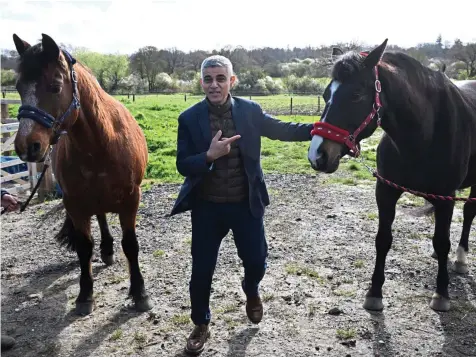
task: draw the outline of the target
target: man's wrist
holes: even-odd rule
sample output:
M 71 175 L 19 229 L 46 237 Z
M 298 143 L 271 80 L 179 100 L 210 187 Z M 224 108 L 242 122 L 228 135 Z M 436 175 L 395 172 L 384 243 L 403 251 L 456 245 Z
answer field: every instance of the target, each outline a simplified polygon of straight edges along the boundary
M 211 163 L 215 160 L 211 155 L 209 151 L 207 151 L 206 154 L 206 161 L 207 163 Z

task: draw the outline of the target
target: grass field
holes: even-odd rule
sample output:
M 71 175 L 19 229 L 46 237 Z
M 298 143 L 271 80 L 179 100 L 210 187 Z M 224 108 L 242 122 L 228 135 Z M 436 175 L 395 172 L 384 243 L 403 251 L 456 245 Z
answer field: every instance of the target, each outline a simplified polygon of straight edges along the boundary
M 115 97 L 128 108 L 143 130 L 147 139 L 149 151 L 149 161 L 146 176 L 146 183 L 159 182 L 181 182 L 183 179 L 175 167 L 176 151 L 177 120 L 180 112 L 203 99 L 201 96 L 188 96 L 186 102 L 183 95 L 145 95 L 135 97 L 135 101 L 125 96 Z M 262 138 L 262 165 L 265 173 L 300 173 L 315 174 L 307 160 L 308 142 L 283 142 Z M 371 175 L 358 164 L 351 161 L 343 160 L 342 165 L 346 172 L 351 174 L 342 176 L 341 172 L 328 176 L 328 180 L 353 185 L 362 180 L 372 179 Z M 277 95 L 275 96 L 255 97 L 251 99 L 260 103 L 265 110 L 273 111 L 273 109 L 287 106 L 291 97 L 287 95 Z M 311 123 L 321 119 L 316 115 L 276 115 L 276 117 L 284 121 L 289 121 Z M 293 96 L 293 105 L 312 104 L 318 103 L 316 97 L 308 96 Z M 373 146 L 363 154 L 370 160 L 369 164 L 375 166 L 375 152 Z M 19 105 L 9 105 L 10 117 L 15 117 Z M 380 137 L 380 133 L 376 133 L 367 145 L 374 146 Z M 19 98 L 15 94 L 9 93 L 8 98 Z

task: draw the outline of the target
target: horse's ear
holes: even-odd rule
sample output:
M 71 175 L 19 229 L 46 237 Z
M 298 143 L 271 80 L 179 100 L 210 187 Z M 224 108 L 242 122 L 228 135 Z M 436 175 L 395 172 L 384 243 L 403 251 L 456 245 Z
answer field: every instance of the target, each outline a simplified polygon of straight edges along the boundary
M 13 40 L 15 44 L 16 49 L 20 56 L 22 56 L 25 51 L 30 47 L 31 47 L 30 44 L 23 40 L 18 36 L 14 33 L 13 36 Z
M 344 54 L 344 53 L 341 48 L 337 47 L 333 47 L 332 56 L 339 56 Z
M 42 34 L 42 44 L 43 50 L 49 60 L 54 61 L 58 60 L 58 59 L 60 55 L 60 51 L 58 46 L 54 40 L 49 36 L 45 34 Z
M 385 50 L 387 45 L 388 39 L 385 39 L 381 45 L 380 45 L 369 53 L 366 57 L 363 63 L 365 67 L 370 68 L 372 68 L 376 66 L 381 59 Z

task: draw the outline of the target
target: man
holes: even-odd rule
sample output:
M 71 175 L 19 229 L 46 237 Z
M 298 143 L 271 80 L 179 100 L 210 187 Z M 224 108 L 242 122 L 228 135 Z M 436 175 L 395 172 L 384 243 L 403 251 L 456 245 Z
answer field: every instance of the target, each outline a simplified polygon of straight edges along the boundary
M 267 247 L 263 223 L 264 208 L 270 203 L 260 163 L 261 136 L 283 141 L 311 141 L 312 124 L 282 122 L 264 113 L 258 103 L 231 96 L 230 90 L 236 80 L 230 60 L 218 55 L 205 58 L 201 67 L 201 86 L 207 98 L 182 112 L 178 119 L 177 153 L 176 166 L 185 179 L 172 211 L 172 215 L 191 209 L 192 231 L 192 271 L 190 283 L 191 318 L 195 326 L 187 341 L 186 351 L 193 354 L 202 352 L 209 333 L 208 327 L 211 317 L 209 306 L 211 285 L 221 242 L 231 228 L 238 254 L 244 265 L 244 276 L 242 288 L 246 296 L 246 313 L 251 322 L 260 323 L 264 312 L 258 289 L 258 285 L 264 276 L 266 267 Z
M 9 192 L 1 188 L 1 207 L 3 208 L 8 212 L 14 211 L 18 209 L 20 205 L 19 204 L 15 197 L 8 193 Z M 16 341 L 12 337 L 5 335 L 1 335 L 1 351 L 9 350 L 15 345 Z

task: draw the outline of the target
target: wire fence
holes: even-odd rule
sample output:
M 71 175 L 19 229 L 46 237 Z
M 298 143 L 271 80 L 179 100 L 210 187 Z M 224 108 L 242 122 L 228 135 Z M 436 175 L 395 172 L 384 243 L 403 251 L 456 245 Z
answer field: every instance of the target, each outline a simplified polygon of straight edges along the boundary
M 262 108 L 266 112 L 273 115 L 293 115 L 312 116 L 321 115 L 325 105 L 325 103 L 321 95 L 305 93 L 290 93 L 274 95 L 249 94 L 231 93 L 236 97 L 248 99 L 257 102 Z M 120 94 L 122 97 L 127 98 L 133 102 L 138 98 L 150 97 L 157 96 L 161 102 L 173 101 L 175 103 L 179 100 L 191 105 L 195 104 L 204 99 L 204 94 L 200 95 L 187 93 L 177 94 L 151 93 L 145 94 Z
M 324 101 L 321 94 L 301 92 L 288 92 L 272 95 L 253 92 L 254 93 L 247 93 L 231 92 L 234 96 L 248 99 L 259 103 L 263 110 L 272 115 L 291 115 L 314 116 L 321 115 L 325 105 Z M 204 94 L 188 93 L 173 93 L 164 91 L 160 91 L 136 93 L 129 93 L 122 91 L 109 93 L 120 98 L 126 98 L 134 103 L 137 98 L 151 98 L 155 96 L 162 103 L 182 101 L 188 104 L 192 105 L 204 99 Z M 2 98 L 14 96 L 18 93 L 14 88 L 2 88 Z

